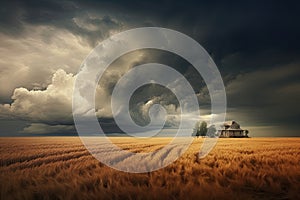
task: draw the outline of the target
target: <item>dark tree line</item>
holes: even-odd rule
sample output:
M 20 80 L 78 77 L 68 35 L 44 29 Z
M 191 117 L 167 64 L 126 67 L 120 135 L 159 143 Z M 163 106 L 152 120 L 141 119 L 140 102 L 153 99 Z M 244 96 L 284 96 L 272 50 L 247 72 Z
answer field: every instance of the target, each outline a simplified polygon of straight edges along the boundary
M 215 125 L 210 125 L 212 126 L 207 127 L 207 123 L 204 121 L 200 122 L 199 120 L 195 125 L 194 131 L 194 135 L 197 137 L 201 136 L 204 137 L 206 136 L 211 137 L 215 137 L 216 135 L 216 130 L 217 132 Z

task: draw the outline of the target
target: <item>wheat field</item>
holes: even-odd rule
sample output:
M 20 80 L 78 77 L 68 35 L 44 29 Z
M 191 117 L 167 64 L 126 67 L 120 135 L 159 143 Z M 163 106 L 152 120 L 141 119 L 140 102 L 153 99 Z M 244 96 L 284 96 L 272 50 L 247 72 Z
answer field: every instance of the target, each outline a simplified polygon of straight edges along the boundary
M 89 153 L 77 137 L 29 137 L 25 138 L 0 138 L 0 145 L 1 150 L 0 159 L 0 199 L 300 199 L 300 138 L 254 138 L 240 139 L 236 138 L 228 139 L 219 139 L 214 149 L 204 159 L 198 159 L 199 151 L 203 138 L 195 139 L 190 147 L 180 158 L 170 165 L 162 169 L 153 172 L 136 174 L 121 172 L 108 167 L 97 160 Z M 112 141 L 122 148 L 134 152 L 148 152 L 162 147 L 169 142 L 170 138 L 156 138 L 149 141 L 136 141 L 131 138 L 123 138 L 112 137 Z

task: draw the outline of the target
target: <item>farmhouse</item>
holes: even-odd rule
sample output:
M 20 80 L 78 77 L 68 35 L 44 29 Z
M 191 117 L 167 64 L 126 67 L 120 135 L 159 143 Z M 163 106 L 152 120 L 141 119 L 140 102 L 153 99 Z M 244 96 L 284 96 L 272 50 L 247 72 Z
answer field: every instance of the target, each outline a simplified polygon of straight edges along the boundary
M 218 133 L 219 137 L 248 137 L 248 130 L 244 130 L 240 128 L 240 126 L 236 121 L 232 120 L 224 123 L 221 130 L 218 130 Z

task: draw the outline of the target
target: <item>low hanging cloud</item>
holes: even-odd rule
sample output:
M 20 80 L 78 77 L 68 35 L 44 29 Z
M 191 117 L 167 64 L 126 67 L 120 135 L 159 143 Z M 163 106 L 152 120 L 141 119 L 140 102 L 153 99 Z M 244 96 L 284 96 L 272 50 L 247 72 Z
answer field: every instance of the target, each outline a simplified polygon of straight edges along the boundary
M 38 26 L 33 26 L 27 25 L 24 29 L 23 36 L 19 38 L 12 38 L 11 36 L 0 33 L 0 46 L 7 48 L 0 48 L 0 55 L 1 59 L 0 64 L 0 101 L 8 102 L 15 88 L 21 87 L 25 87 L 29 89 L 42 89 L 47 87 L 51 81 L 51 77 L 57 69 L 62 69 L 70 73 L 76 73 L 82 61 L 91 49 L 87 44 L 81 41 L 81 38 L 65 30 L 59 29 L 55 27 L 42 25 Z
M 12 98 L 13 102 L 10 104 L 0 104 L 0 117 L 4 119 L 17 119 L 39 124 L 39 126 L 35 125 L 28 129 L 27 132 L 33 128 L 41 127 L 40 123 L 52 126 L 63 125 L 73 125 L 72 106 L 72 99 L 74 83 L 76 78 L 76 75 L 66 73 L 63 69 L 59 69 L 54 73 L 50 84 L 43 90 L 31 90 L 21 87 L 15 89 Z M 96 94 L 103 98 L 98 98 L 98 105 L 96 110 L 99 117 L 111 117 L 106 106 L 109 106 L 108 102 L 108 86 L 104 87 L 97 87 Z
M 259 126 L 263 127 L 268 126 L 269 130 L 273 128 L 276 133 L 280 132 L 278 128 L 279 127 L 287 126 L 289 131 L 296 126 L 297 126 L 299 117 L 299 109 L 296 108 L 299 102 L 300 85 L 299 78 L 300 72 L 299 67 L 299 63 L 292 63 L 288 65 L 279 66 L 275 68 L 255 71 L 238 75 L 233 79 L 227 83 L 226 88 L 228 103 L 228 118 L 237 120 L 246 126 L 253 127 L 257 130 Z M 282 135 L 286 134 L 283 130 L 281 134 Z
M 29 122 L 30 125 L 26 127 L 20 132 L 26 134 L 32 133 L 37 134 L 62 133 L 67 134 L 72 132 L 75 133 L 72 111 L 72 99 L 74 83 L 77 76 L 70 73 L 66 73 L 63 69 L 59 69 L 54 73 L 50 84 L 43 90 L 31 90 L 21 87 L 15 89 L 12 98 L 13 102 L 10 104 L 0 104 L 0 118 L 4 119 L 21 120 Z M 149 97 L 147 101 L 143 98 L 140 97 L 136 99 L 131 108 L 133 119 L 139 119 L 140 124 L 144 125 L 148 123 L 148 112 L 151 106 L 155 104 L 161 104 L 166 109 L 168 116 L 166 123 L 166 127 L 177 127 L 180 119 L 180 114 L 178 105 L 172 101 L 168 101 L 171 99 L 167 93 L 163 92 L 164 90 L 158 89 L 157 95 Z M 104 76 L 96 90 L 96 114 L 99 119 L 111 119 L 113 118 L 110 106 L 110 100 L 112 88 L 115 85 L 122 73 L 118 71 L 111 70 L 108 74 L 110 76 Z M 153 91 L 153 86 L 149 86 L 149 91 Z M 100 85 L 102 81 L 107 84 Z M 137 96 L 142 96 L 138 91 Z M 115 124 L 111 122 L 111 126 L 115 126 Z M 110 78 L 112 77 L 117 77 L 114 79 Z
M 76 77 L 71 74 L 67 74 L 64 70 L 60 69 L 54 73 L 51 84 L 44 90 L 29 90 L 25 88 L 19 88 L 15 89 L 12 98 L 14 103 L 8 104 L 4 104 L 0 105 L 0 118 L 8 118 L 19 119 L 32 122 L 49 124 L 50 125 L 68 125 L 73 124 L 72 120 L 71 107 L 74 78 Z
M 64 130 L 68 132 L 74 129 L 74 127 L 72 112 L 72 101 L 73 89 L 76 76 L 71 73 L 67 73 L 64 69 L 58 69 L 53 75 L 50 84 L 44 88 L 31 89 L 20 87 L 15 89 L 12 96 L 12 103 L 8 104 L 0 104 L 0 118 L 4 119 L 21 120 L 28 122 L 30 125 L 20 132 L 25 133 L 37 133 L 64 132 Z M 100 80 L 98 87 L 96 89 L 96 114 L 99 119 L 111 119 L 113 118 L 110 106 L 111 106 L 111 94 L 113 89 L 119 78 L 131 68 L 143 60 L 147 60 L 148 54 L 143 52 L 135 52 L 119 59 L 111 65 Z M 151 93 L 151 98 L 146 101 L 142 94 L 138 94 L 139 98 L 136 99 L 135 107 L 132 108 L 138 118 L 140 118 L 147 121 L 149 105 L 156 103 L 163 104 L 169 113 L 173 115 L 166 124 L 167 126 L 176 125 L 177 106 L 172 98 L 161 89 L 156 92 L 156 96 L 152 96 L 153 89 L 151 86 L 148 93 Z
M 53 134 L 53 133 L 57 134 L 61 134 L 65 135 L 70 134 L 74 134 L 75 132 L 75 127 L 70 125 L 51 125 L 40 123 L 33 123 L 29 126 L 24 128 L 20 133 L 29 134 L 34 134 L 38 135 L 47 134 Z
M 246 128 L 255 127 L 255 130 L 260 131 L 259 127 L 263 128 L 269 126 L 268 131 L 272 129 L 271 123 L 275 127 L 276 123 L 280 124 L 280 120 L 285 120 L 298 115 L 298 111 L 293 106 L 300 100 L 295 94 L 299 92 L 299 82 L 297 78 L 299 71 L 296 64 L 286 65 L 275 69 L 252 72 L 237 76 L 226 84 L 226 88 L 229 105 L 227 119 L 236 119 Z M 23 120 L 29 122 L 29 126 L 24 128 L 21 133 L 47 134 L 55 132 L 65 134 L 75 132 L 72 114 L 72 98 L 74 82 L 77 76 L 60 69 L 54 73 L 50 83 L 45 89 L 31 90 L 21 87 L 15 89 L 12 98 L 13 102 L 10 104 L 0 104 L 0 118 L 4 119 Z M 134 95 L 131 107 L 132 115 L 133 119 L 141 125 L 146 125 L 149 119 L 148 111 L 151 106 L 155 104 L 160 104 L 164 106 L 169 115 L 166 123 L 166 127 L 174 127 L 178 126 L 180 113 L 178 103 L 174 102 L 175 96 L 168 93 L 160 87 L 156 88 L 150 85 L 149 87 L 139 89 Z M 100 81 L 96 91 L 96 113 L 99 118 L 108 119 L 113 119 L 110 106 L 111 93 L 116 83 L 125 71 L 132 67 L 139 59 L 143 59 L 143 55 L 140 58 L 130 57 L 132 62 L 121 70 L 113 70 L 116 66 L 124 64 L 123 59 L 116 63 L 112 70 L 108 70 L 106 75 Z M 210 114 L 202 111 L 202 119 L 209 120 Z M 200 90 L 199 97 L 202 96 L 204 90 Z M 282 81 L 287 78 L 290 81 Z M 294 122 L 295 121 L 291 121 L 291 126 Z M 261 91 L 259 88 L 265 88 Z M 149 96 L 142 95 L 149 94 Z
M 69 73 L 75 74 L 78 70 L 81 63 L 88 54 L 97 44 L 111 35 L 119 32 L 124 29 L 124 23 L 108 15 L 102 15 L 95 13 L 77 13 L 73 16 L 69 16 L 61 20 L 56 20 L 57 24 L 37 22 L 33 20 L 29 22 L 27 18 L 35 19 L 34 13 L 30 13 L 26 9 L 22 11 L 18 11 L 20 20 L 18 22 L 20 25 L 20 31 L 14 36 L 0 29 L 0 46 L 6 48 L 0 48 L 0 80 L 0 102 L 9 102 L 14 89 L 20 87 L 25 87 L 29 89 L 36 89 L 45 88 L 51 81 L 51 77 L 56 70 L 62 69 Z M 55 13 L 50 13 L 55 17 Z

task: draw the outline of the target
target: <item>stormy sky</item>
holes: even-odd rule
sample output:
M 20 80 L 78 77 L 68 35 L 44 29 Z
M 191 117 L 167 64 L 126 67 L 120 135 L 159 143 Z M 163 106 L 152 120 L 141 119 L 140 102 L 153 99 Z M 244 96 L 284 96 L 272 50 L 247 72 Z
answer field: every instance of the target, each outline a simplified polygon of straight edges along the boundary
M 195 1 L 55 1 L 28 1 L 1 1 L 0 13 L 0 136 L 53 135 L 76 135 L 72 114 L 72 95 L 74 82 L 81 64 L 92 49 L 113 34 L 133 28 L 154 26 L 167 28 L 179 31 L 191 37 L 201 44 L 211 56 L 219 69 L 225 85 L 227 98 L 227 120 L 235 120 L 250 131 L 250 136 L 300 136 L 300 111 L 299 107 L 300 97 L 300 47 L 299 3 L 295 1 L 278 2 L 270 1 L 209 1 L 205 2 Z M 199 105 L 205 116 L 209 116 L 210 102 L 208 90 L 201 77 L 187 61 L 170 53 L 157 50 L 146 49 L 128 53 L 117 59 L 109 68 L 99 82 L 96 97 L 96 114 L 107 132 L 119 132 L 113 120 L 110 106 L 111 94 L 116 83 L 129 70 L 138 65 L 151 62 L 161 63 L 171 66 L 185 76 L 191 83 L 198 97 Z M 162 104 L 173 117 L 166 124 L 169 128 L 176 127 L 176 114 L 178 114 L 178 101 L 168 89 L 153 84 L 137 89 L 131 100 L 132 117 L 137 124 L 144 125 L 149 121 L 147 113 L 150 106 L 156 103 Z

